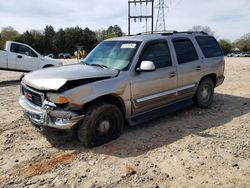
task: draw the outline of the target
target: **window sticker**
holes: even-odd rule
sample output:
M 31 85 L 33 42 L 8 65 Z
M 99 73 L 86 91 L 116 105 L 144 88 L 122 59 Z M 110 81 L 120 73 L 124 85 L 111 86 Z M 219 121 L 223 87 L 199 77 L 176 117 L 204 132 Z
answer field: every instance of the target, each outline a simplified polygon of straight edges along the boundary
M 134 43 L 125 43 L 127 44 L 123 44 L 122 43 L 121 48 L 132 48 L 132 49 L 136 47 L 136 44 Z

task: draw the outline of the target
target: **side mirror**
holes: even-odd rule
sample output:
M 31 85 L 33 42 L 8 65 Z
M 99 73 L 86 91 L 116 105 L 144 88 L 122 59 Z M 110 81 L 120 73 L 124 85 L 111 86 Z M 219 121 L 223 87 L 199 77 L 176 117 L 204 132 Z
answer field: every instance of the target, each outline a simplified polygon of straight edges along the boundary
M 142 61 L 140 65 L 141 66 L 137 68 L 136 71 L 141 72 L 151 72 L 156 70 L 155 64 L 151 61 Z

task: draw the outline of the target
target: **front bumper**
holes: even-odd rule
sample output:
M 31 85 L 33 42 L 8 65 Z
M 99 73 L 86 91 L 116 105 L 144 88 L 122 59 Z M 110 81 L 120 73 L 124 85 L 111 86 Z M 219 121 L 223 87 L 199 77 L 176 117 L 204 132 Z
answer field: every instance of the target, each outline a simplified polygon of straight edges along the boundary
M 41 127 L 45 126 L 63 130 L 67 129 L 71 129 L 79 122 L 84 118 L 84 115 L 80 115 L 74 112 L 61 110 L 56 110 L 54 105 L 50 105 L 50 103 L 45 103 L 44 101 L 43 107 L 39 107 L 34 105 L 27 100 L 23 95 L 19 99 L 19 103 L 23 109 L 24 115 L 34 124 Z

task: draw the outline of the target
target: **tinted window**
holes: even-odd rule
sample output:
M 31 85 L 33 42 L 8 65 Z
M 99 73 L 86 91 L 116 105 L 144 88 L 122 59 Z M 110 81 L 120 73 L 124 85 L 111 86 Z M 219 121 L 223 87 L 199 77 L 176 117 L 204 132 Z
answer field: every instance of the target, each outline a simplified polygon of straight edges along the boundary
M 194 46 L 190 39 L 174 39 L 173 42 L 176 53 L 177 59 L 179 64 L 183 64 L 185 63 L 194 61 L 198 59 L 198 56 Z
M 19 45 L 12 43 L 11 46 L 10 51 L 12 52 L 19 53 L 18 49 L 19 47 Z
M 39 56 L 29 48 L 23 45 L 12 43 L 11 46 L 10 51 L 13 52 L 23 54 L 28 56 L 37 57 Z
M 171 56 L 170 53 L 169 48 L 167 42 L 158 42 L 160 43 L 155 43 L 148 45 L 143 53 L 141 60 L 142 61 L 151 61 L 155 63 L 156 68 L 161 68 L 165 67 L 172 66 Z
M 196 39 L 203 53 L 206 58 L 212 57 L 223 56 L 222 51 L 217 42 L 213 37 L 203 36 L 199 36 L 197 37 L 196 38 Z

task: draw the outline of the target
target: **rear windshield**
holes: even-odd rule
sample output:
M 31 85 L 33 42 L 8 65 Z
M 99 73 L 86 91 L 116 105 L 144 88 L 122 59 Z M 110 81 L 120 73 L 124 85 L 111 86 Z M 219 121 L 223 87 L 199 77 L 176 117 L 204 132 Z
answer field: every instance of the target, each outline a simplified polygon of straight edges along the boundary
M 223 54 L 221 49 L 218 43 L 214 37 L 206 36 L 199 36 L 195 37 L 202 51 L 204 56 L 207 58 L 222 56 L 223 56 Z

